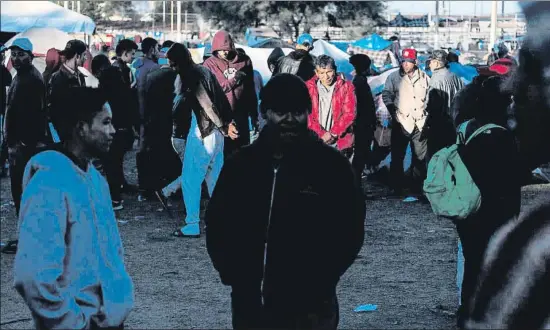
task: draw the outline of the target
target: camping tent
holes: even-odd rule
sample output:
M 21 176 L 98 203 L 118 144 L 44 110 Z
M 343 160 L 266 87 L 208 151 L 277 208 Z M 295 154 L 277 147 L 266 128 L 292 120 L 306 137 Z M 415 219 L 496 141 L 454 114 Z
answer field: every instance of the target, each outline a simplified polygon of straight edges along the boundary
M 93 34 L 95 28 L 95 24 L 91 18 L 73 11 L 67 9 L 49 1 L 0 1 L 0 31 L 18 33 L 35 27 L 44 28 L 55 28 L 67 33 L 82 33 Z
M 54 28 L 32 28 L 16 35 L 6 42 L 6 47 L 10 47 L 15 39 L 22 37 L 28 38 L 33 45 L 33 53 L 35 56 L 33 63 L 41 73 L 45 68 L 45 55 L 50 48 L 55 48 L 60 50 L 64 49 L 67 42 L 72 39 L 68 34 Z M 8 55 L 6 60 L 10 60 Z
M 371 58 L 373 66 L 379 71 L 383 71 L 386 69 L 396 67 L 400 64 L 396 54 L 399 50 L 395 49 L 395 44 L 391 41 L 386 40 L 376 34 L 372 34 L 354 42 L 350 46 L 348 50 L 349 53 L 357 54 L 363 54 L 367 55 Z

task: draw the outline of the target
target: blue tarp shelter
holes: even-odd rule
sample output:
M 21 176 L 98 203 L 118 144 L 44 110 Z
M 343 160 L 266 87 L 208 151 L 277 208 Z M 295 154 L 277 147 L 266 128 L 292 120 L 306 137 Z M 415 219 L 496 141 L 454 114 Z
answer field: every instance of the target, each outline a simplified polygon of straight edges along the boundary
M 356 41 L 352 43 L 352 47 L 357 47 L 374 51 L 380 51 L 386 49 L 392 45 L 392 41 L 387 40 L 383 38 L 377 34 L 372 34 Z
M 258 44 L 270 39 L 280 39 L 279 35 L 272 29 L 267 27 L 261 27 L 255 28 L 251 27 L 246 29 L 245 35 L 245 39 L 248 47 L 254 47 Z
M 18 33 L 33 28 L 54 28 L 67 33 L 82 33 L 93 34 L 96 26 L 92 19 L 86 16 L 67 9 L 49 1 L 0 1 L 0 31 L 7 32 Z

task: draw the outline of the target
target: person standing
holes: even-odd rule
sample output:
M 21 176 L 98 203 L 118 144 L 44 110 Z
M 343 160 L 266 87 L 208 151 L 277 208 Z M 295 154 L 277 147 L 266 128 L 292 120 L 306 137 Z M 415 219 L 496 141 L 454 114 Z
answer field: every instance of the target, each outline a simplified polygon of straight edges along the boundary
M 11 74 L 8 69 L 4 65 L 4 60 L 5 52 L 7 49 L 4 45 L 0 45 L 0 112 L 0 177 L 5 177 L 7 173 L 8 148 L 5 140 L 3 131 L 5 115 L 6 108 L 7 102 L 7 92 L 12 82 L 12 78 Z
M 206 181 L 209 195 L 211 196 L 224 162 L 224 137 L 228 137 L 234 140 L 238 138 L 237 129 L 233 123 L 233 112 L 225 94 L 216 77 L 211 71 L 202 66 L 195 64 L 188 49 L 182 44 L 176 43 L 169 48 L 167 55 L 171 67 L 175 68 L 179 76 L 176 93 L 188 104 L 179 109 L 191 113 L 191 125 L 187 136 L 182 173 L 182 184 L 183 198 L 187 214 L 185 221 L 185 225 L 172 233 L 175 237 L 199 237 L 201 233 L 200 228 L 200 212 L 201 190 L 202 182 Z M 187 114 L 175 114 L 175 117 L 189 118 Z
M 109 149 L 115 131 L 111 123 L 111 113 L 106 99 L 99 89 L 81 87 L 71 88 L 60 107 L 65 119 L 59 130 L 63 143 L 49 150 L 40 152 L 30 160 L 26 167 L 23 182 L 22 210 L 19 219 L 19 245 L 14 264 L 14 281 L 16 290 L 23 298 L 32 313 L 36 329 L 123 329 L 123 323 L 133 307 L 134 301 L 133 283 L 124 265 L 124 252 L 106 181 L 91 163 L 92 157 L 98 157 Z
M 354 66 L 355 72 L 355 76 L 353 80 L 357 102 L 357 111 L 354 129 L 355 139 L 354 155 L 352 163 L 357 176 L 360 181 L 365 165 L 371 162 L 371 147 L 374 137 L 374 133 L 377 121 L 375 104 L 371 89 L 367 79 L 370 74 L 371 60 L 367 55 L 361 54 L 356 54 L 350 57 L 349 62 Z
M 316 69 L 316 77 L 306 82 L 307 87 L 312 101 L 312 110 L 308 119 L 308 125 L 309 129 L 316 133 L 321 140 L 327 144 L 335 147 L 350 159 L 353 155 L 354 136 L 353 127 L 356 117 L 356 99 L 354 86 L 351 82 L 343 80 L 340 76 L 336 74 L 336 65 L 334 59 L 326 55 L 322 55 L 317 58 Z
M 366 208 L 360 188 L 348 160 L 340 153 L 327 145 L 308 129 L 308 118 L 312 105 L 307 87 L 299 77 L 289 74 L 279 74 L 270 79 L 261 93 L 261 110 L 267 124 L 253 144 L 239 150 L 224 166 L 206 212 L 206 243 L 208 252 L 223 284 L 231 287 L 232 324 L 234 329 L 336 329 L 339 321 L 339 310 L 336 288 L 340 278 L 352 264 L 363 244 Z
M 453 116 L 451 112 L 451 106 L 453 99 L 464 86 L 464 82 L 447 68 L 447 53 L 443 50 L 435 50 L 430 57 L 430 68 L 432 75 L 429 83 L 428 96 L 428 100 L 426 110 L 428 114 L 425 125 L 425 134 L 427 137 L 427 151 L 426 162 L 428 163 L 434 154 L 438 151 L 455 143 L 456 139 L 456 128 L 453 122 Z
M 135 54 L 138 49 L 137 44 L 133 41 L 129 39 L 124 39 L 119 41 L 117 45 L 115 50 L 116 54 L 116 58 L 112 65 L 119 68 L 122 74 L 125 83 L 129 88 L 134 87 L 135 83 L 134 78 L 129 65 L 134 61 Z
M 417 67 L 417 52 L 413 49 L 404 49 L 402 53 L 402 63 L 400 69 L 390 74 L 387 79 L 382 94 L 383 101 L 392 117 L 391 154 L 390 177 L 392 193 L 399 196 L 402 194 L 404 175 L 403 162 L 407 146 L 410 142 L 413 155 L 413 165 L 418 181 L 423 181 L 426 175 L 426 166 L 425 161 L 427 150 L 427 138 L 422 134 L 427 116 L 426 107 L 430 78 Z
M 65 58 L 65 60 L 58 70 L 54 73 L 52 75 L 49 82 L 48 99 L 48 108 L 50 118 L 56 130 L 60 123 L 64 118 L 58 115 L 57 104 L 60 104 L 66 96 L 68 89 L 72 87 L 78 87 L 85 86 L 85 76 L 77 69 L 82 66 L 86 60 L 86 55 L 87 45 L 82 41 L 74 39 L 67 42 L 65 49 L 58 53 Z
M 291 52 L 287 55 L 280 58 L 277 62 L 276 68 L 273 72 L 274 74 L 283 73 L 288 73 L 296 75 L 303 79 L 306 82 L 315 77 L 316 63 L 316 57 L 309 53 L 314 49 L 313 42 L 313 38 L 310 34 L 304 33 L 298 37 L 296 45 L 296 50 Z
M 17 72 L 9 89 L 3 133 L 8 149 L 8 155 L 12 198 L 15 206 L 16 216 L 19 215 L 22 190 L 23 173 L 28 160 L 36 153 L 37 149 L 44 146 L 48 143 L 46 134 L 47 124 L 45 109 L 45 87 L 40 73 L 32 63 L 33 57 L 33 46 L 28 38 L 17 38 L 10 47 L 12 64 Z M 17 241 L 12 239 L 4 248 L 2 252 L 10 254 L 16 253 Z
M 231 155 L 234 151 L 243 146 L 250 144 L 249 123 L 249 117 L 254 130 L 258 130 L 257 98 L 255 92 L 253 67 L 251 59 L 245 54 L 239 54 L 236 49 L 232 37 L 228 32 L 222 30 L 215 33 L 212 43 L 212 56 L 203 63 L 204 67 L 208 68 L 215 76 L 222 88 L 231 106 L 236 127 L 239 133 L 239 138 L 235 140 L 226 137 L 225 146 L 225 157 Z

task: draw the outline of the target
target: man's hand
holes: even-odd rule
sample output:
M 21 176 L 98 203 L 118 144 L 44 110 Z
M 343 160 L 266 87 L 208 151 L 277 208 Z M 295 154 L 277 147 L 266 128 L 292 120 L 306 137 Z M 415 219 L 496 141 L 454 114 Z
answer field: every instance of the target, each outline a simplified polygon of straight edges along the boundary
M 252 120 L 252 127 L 255 134 L 259 132 L 259 121 L 257 120 Z
M 231 123 L 228 127 L 228 135 L 232 140 L 236 140 L 239 136 L 238 131 L 234 123 Z
M 325 143 L 330 145 L 334 143 L 336 140 L 336 139 L 330 132 L 326 132 L 321 138 Z
M 243 82 L 242 81 L 247 75 L 246 73 L 240 70 L 235 73 L 235 79 L 237 83 Z

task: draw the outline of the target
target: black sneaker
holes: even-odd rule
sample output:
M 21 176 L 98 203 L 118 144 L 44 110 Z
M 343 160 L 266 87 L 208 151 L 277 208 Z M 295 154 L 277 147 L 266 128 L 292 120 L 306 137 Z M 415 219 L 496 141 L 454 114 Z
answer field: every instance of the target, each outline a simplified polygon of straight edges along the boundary
M 17 250 L 18 240 L 12 240 L 14 241 L 10 241 L 2 248 L 1 252 L 5 254 L 16 254 Z
M 125 207 L 122 205 L 122 201 L 114 201 L 112 202 L 113 208 L 113 210 L 116 211 L 122 210 Z

